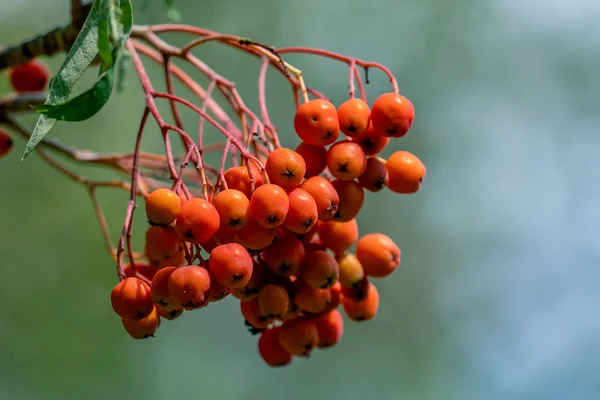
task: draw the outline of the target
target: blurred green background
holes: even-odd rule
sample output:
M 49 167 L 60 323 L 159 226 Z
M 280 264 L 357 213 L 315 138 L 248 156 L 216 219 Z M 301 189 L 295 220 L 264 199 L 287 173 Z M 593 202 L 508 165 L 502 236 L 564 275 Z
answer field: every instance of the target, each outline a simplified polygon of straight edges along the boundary
M 392 142 L 384 154 L 403 148 L 417 154 L 429 168 L 422 192 L 406 197 L 383 193 L 369 196 L 359 219 L 361 234 L 379 230 L 393 237 L 403 249 L 403 267 L 378 284 L 382 299 L 378 318 L 367 323 L 347 323 L 343 341 L 333 349 L 315 352 L 309 361 L 297 360 L 288 368 L 273 370 L 264 365 L 256 352 L 256 338 L 245 332 L 237 301 L 229 299 L 161 326 L 158 337 L 145 341 L 131 341 L 110 308 L 109 293 L 116 280 L 113 263 L 105 250 L 86 190 L 48 169 L 35 155 L 20 163 L 23 140 L 0 165 L 0 253 L 1 257 L 0 302 L 4 311 L 0 326 L 0 399 L 277 399 L 600 399 L 600 323 L 597 317 L 600 248 L 597 236 L 600 224 L 600 135 L 600 3 L 595 0 L 480 0 L 266 1 L 175 1 L 184 22 L 281 46 L 314 46 L 384 63 L 397 75 L 401 91 L 414 102 L 418 114 L 408 137 Z M 72 145 L 102 151 L 126 151 L 133 148 L 135 130 L 143 108 L 140 86 L 131 70 L 128 92 L 113 98 L 97 117 L 84 123 L 60 124 L 52 134 Z M 1 0 L 0 5 L 0 43 L 12 43 L 68 21 L 67 0 Z M 196 53 L 237 85 L 249 105 L 256 106 L 257 60 L 211 44 Z M 347 95 L 346 68 L 311 57 L 288 58 L 304 71 L 308 84 L 323 91 L 338 105 Z M 292 126 L 293 104 L 287 83 L 271 72 L 267 89 L 271 115 L 286 145 L 296 144 Z M 126 207 L 126 193 L 103 191 L 101 197 L 116 240 Z M 163 1 L 151 0 L 146 12 L 136 0 L 136 24 L 165 22 Z M 371 74 L 370 99 L 390 89 L 384 76 Z M 153 126 L 146 137 L 143 148 L 160 151 L 160 137 Z M 0 93 L 9 91 L 6 76 L 0 77 Z M 154 80 L 162 83 L 159 69 L 150 68 Z M 59 57 L 47 60 L 55 71 L 61 61 Z M 33 127 L 35 116 L 22 119 Z M 91 73 L 81 85 L 93 82 Z M 94 177 L 106 175 L 85 169 Z M 138 224 L 138 243 L 143 230 Z

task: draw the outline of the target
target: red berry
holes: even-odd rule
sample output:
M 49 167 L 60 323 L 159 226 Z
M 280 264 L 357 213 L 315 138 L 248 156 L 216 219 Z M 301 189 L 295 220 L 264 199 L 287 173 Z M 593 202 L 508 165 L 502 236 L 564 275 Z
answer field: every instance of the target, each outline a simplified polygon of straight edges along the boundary
M 50 78 L 50 72 L 44 63 L 38 60 L 32 60 L 24 64 L 18 65 L 12 68 L 10 72 L 10 81 L 14 90 L 18 92 L 36 92 L 44 90 Z

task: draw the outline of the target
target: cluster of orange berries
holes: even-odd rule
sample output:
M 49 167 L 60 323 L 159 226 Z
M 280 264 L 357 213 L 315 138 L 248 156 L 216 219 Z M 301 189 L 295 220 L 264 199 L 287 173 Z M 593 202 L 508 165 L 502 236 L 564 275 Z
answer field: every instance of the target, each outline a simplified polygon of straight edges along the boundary
M 40 61 L 34 59 L 24 64 L 18 65 L 10 69 L 9 74 L 10 83 L 15 92 L 20 93 L 38 92 L 45 90 L 50 78 L 50 72 L 46 65 Z M 13 146 L 13 139 L 5 132 L 0 129 L 0 158 L 4 157 L 10 152 Z
M 427 170 L 417 157 L 405 151 L 397 151 L 386 160 L 376 156 L 392 138 L 404 136 L 413 124 L 414 108 L 405 97 L 395 94 L 384 94 L 374 102 L 371 110 L 363 100 L 351 99 L 336 108 L 326 100 L 311 100 L 299 107 L 294 119 L 295 130 L 303 142 L 295 149 L 279 148 L 271 152 L 264 162 L 264 169 L 250 161 L 246 165 L 228 168 L 223 175 L 227 186 L 205 198 L 185 199 L 169 189 L 156 189 L 145 198 L 146 216 L 151 225 L 146 232 L 145 253 L 149 263 L 136 268 L 137 273 L 128 265 L 125 279 L 115 286 L 111 295 L 113 309 L 121 318 L 126 331 L 135 339 L 153 336 L 159 326 L 161 318 L 172 320 L 187 310 L 199 309 L 230 295 L 240 300 L 240 311 L 252 333 L 260 333 L 257 350 L 269 366 L 289 365 L 293 357 L 306 357 L 316 348 L 328 348 L 340 341 L 344 327 L 340 307 L 351 320 L 363 321 L 375 318 L 379 305 L 379 293 L 371 279 L 389 276 L 400 264 L 401 251 L 391 238 L 379 232 L 360 237 L 356 217 L 364 204 L 365 190 L 376 192 L 386 188 L 398 193 L 413 193 L 418 191 Z M 210 255 L 196 266 L 188 262 L 193 246 L 199 246 Z M 320 175 L 327 169 L 334 178 L 330 180 Z M 338 141 L 340 130 L 348 139 Z

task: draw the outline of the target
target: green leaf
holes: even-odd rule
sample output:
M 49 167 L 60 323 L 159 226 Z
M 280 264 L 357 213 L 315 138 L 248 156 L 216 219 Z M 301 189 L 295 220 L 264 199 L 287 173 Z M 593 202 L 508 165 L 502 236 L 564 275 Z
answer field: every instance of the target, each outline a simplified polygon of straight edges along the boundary
M 132 63 L 132 58 L 130 53 L 126 50 L 122 50 L 119 55 L 116 66 L 117 71 L 116 78 L 116 92 L 119 94 L 123 93 L 127 87 L 127 80 L 128 70 Z
M 98 16 L 99 19 L 98 24 L 98 48 L 103 67 L 107 69 L 111 67 L 114 63 L 111 46 L 111 33 L 112 27 L 111 23 L 112 15 L 112 10 L 114 6 L 113 0 L 100 0 Z
M 114 80 L 114 68 L 111 67 L 101 76 L 94 86 L 83 93 L 65 102 L 57 104 L 47 105 L 46 104 L 35 107 L 35 110 L 53 119 L 73 122 L 82 121 L 90 118 L 99 112 L 109 99 L 112 92 Z
M 133 21 L 131 0 L 95 0 L 84 25 L 58 73 L 51 81 L 48 98 L 45 105 L 35 107 L 38 111 L 42 113 L 28 142 L 22 160 L 29 154 L 53 127 L 57 120 L 70 121 L 80 121 L 90 118 L 98 112 L 110 98 L 114 82 L 114 67 L 131 32 Z M 68 98 L 75 84 L 101 49 L 106 52 L 107 37 L 109 48 L 110 44 L 111 32 L 115 42 L 109 56 L 100 54 L 102 61 L 99 78 L 92 88 L 70 100 Z M 108 4 L 108 20 L 106 16 L 106 4 Z M 115 6 L 118 1 L 118 10 Z
M 61 102 L 67 100 L 75 84 L 80 78 L 93 60 L 98 52 L 98 0 L 96 0 L 92 6 L 87 18 L 79 34 L 56 75 L 51 79 L 50 84 L 48 97 L 46 103 L 49 104 Z M 28 156 L 55 124 L 57 120 L 41 115 L 38 120 L 31 136 L 26 146 L 22 159 Z

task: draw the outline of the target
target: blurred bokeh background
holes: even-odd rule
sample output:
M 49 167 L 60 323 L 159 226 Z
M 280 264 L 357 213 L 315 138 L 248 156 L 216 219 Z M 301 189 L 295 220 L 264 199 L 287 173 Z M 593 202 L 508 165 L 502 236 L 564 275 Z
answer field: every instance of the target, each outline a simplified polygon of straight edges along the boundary
M 600 154 L 600 1 L 487 0 L 402 0 L 208 1 L 176 0 L 184 22 L 251 38 L 277 46 L 312 46 L 382 62 L 398 76 L 401 91 L 414 102 L 418 114 L 408 137 L 393 142 L 384 154 L 404 148 L 418 155 L 429 168 L 425 184 L 417 195 L 405 197 L 384 193 L 369 196 L 359 219 L 361 233 L 381 231 L 396 239 L 403 251 L 402 268 L 378 284 L 382 299 L 378 318 L 367 323 L 348 323 L 341 344 L 278 371 L 264 366 L 256 351 L 256 338 L 245 332 L 237 301 L 229 299 L 161 326 L 158 337 L 145 341 L 131 341 L 110 308 L 109 293 L 116 279 L 113 263 L 105 251 L 89 198 L 82 188 L 47 168 L 35 155 L 20 163 L 23 140 L 0 165 L 0 302 L 3 310 L 0 325 L 0 398 L 15 400 L 178 399 L 458 399 L 595 399 L 600 398 L 600 321 L 596 311 L 599 301 Z M 101 151 L 131 150 L 143 105 L 139 83 L 131 70 L 128 92 L 114 97 L 101 113 L 88 122 L 59 125 L 52 133 L 64 142 Z M 68 1 L 2 0 L 0 7 L 0 43 L 12 43 L 68 21 Z M 258 61 L 212 44 L 196 53 L 236 83 L 249 104 L 255 107 Z M 309 84 L 325 92 L 338 105 L 347 95 L 346 68 L 311 57 L 293 57 L 289 60 L 302 69 Z M 293 102 L 286 82 L 271 72 L 267 89 L 270 111 L 286 145 L 296 144 L 292 126 Z M 105 191 L 101 197 L 116 240 L 126 206 L 126 193 Z M 136 24 L 165 22 L 162 1 L 152 0 L 144 12 L 136 0 Z M 383 74 L 371 75 L 370 98 L 390 89 Z M 147 134 L 144 148 L 158 151 L 161 147 L 159 134 Z M 6 76 L 0 77 L 0 92 L 9 91 Z M 61 57 L 46 60 L 56 71 Z M 153 77 L 160 82 L 160 69 L 150 68 Z M 35 116 L 21 119 L 33 127 Z M 105 172 L 84 170 L 97 178 Z M 91 73 L 81 85 L 93 82 Z

